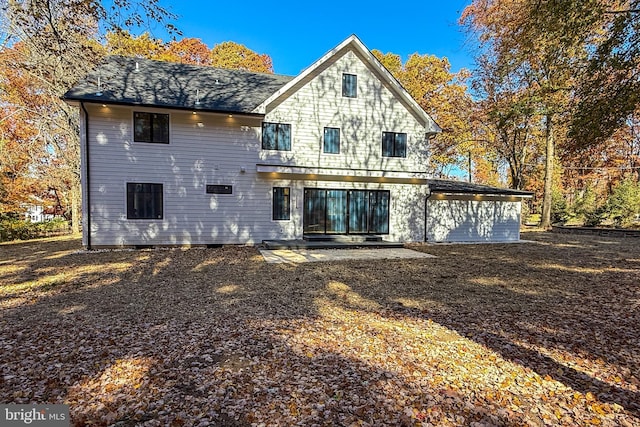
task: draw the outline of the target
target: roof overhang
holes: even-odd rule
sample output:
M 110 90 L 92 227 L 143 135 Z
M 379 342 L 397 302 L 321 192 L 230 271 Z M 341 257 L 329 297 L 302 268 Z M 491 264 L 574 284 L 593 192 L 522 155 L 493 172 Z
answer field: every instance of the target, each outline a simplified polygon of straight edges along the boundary
M 261 174 L 266 174 L 273 178 L 312 180 L 367 182 L 394 183 L 405 183 L 423 185 L 427 183 L 427 172 L 413 172 L 363 169 L 332 168 L 296 166 L 270 164 L 256 164 L 256 171 Z
M 451 197 L 455 195 L 460 196 L 490 196 L 503 197 L 530 198 L 535 194 L 532 192 L 514 189 L 502 188 L 460 181 L 437 179 L 429 179 L 427 184 L 432 195 L 441 195 Z
M 220 110 L 196 107 L 187 107 L 140 103 L 132 102 L 126 102 L 96 99 L 84 99 L 69 97 L 63 97 L 62 99 L 67 103 L 71 105 L 80 105 L 80 103 L 87 104 L 124 106 L 146 108 L 173 110 L 194 112 L 203 113 L 208 113 L 226 115 L 233 115 L 251 117 L 262 119 L 264 114 L 253 112 L 244 112 L 229 110 Z

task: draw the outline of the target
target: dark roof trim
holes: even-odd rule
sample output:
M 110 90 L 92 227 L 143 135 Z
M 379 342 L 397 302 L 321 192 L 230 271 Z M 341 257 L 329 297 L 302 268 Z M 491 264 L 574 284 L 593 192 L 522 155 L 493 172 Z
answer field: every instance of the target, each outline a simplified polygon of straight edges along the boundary
M 460 181 L 437 179 L 430 179 L 427 184 L 431 193 L 448 194 L 466 194 L 489 195 L 500 195 L 526 197 L 532 197 L 534 193 L 527 191 L 512 189 L 508 189 Z
M 63 96 L 62 99 L 68 102 L 73 101 L 82 102 L 86 104 L 110 105 L 127 106 L 147 108 L 164 109 L 208 113 L 214 113 L 227 115 L 231 114 L 241 116 L 245 116 L 259 118 L 263 118 L 264 114 L 259 113 L 227 110 L 221 110 L 180 106 L 149 104 L 130 102 L 114 101 L 97 99 L 89 99 L 81 97 Z

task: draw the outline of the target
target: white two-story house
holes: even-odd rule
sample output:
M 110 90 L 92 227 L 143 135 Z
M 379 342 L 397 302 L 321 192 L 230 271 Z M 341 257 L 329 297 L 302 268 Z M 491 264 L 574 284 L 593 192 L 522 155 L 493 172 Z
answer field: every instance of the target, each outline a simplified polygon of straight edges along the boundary
M 80 107 L 84 245 L 90 247 L 173 245 L 256 244 L 272 239 L 300 239 L 313 235 L 372 235 L 399 242 L 434 240 L 515 240 L 519 239 L 520 202 L 528 193 L 447 181 L 429 179 L 429 142 L 441 129 L 355 36 L 350 37 L 295 77 L 111 56 L 98 69 L 66 94 L 64 99 Z

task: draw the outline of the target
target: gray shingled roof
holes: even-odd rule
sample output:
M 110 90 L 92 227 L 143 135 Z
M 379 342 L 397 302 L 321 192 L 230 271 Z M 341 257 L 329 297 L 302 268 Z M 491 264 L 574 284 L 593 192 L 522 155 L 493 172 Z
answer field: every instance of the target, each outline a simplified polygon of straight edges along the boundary
M 432 193 L 467 194 L 500 195 L 509 195 L 529 197 L 533 195 L 532 192 L 513 189 L 507 189 L 472 183 L 459 181 L 438 179 L 428 179 L 428 186 L 431 192 Z
M 261 103 L 293 78 L 289 76 L 224 69 L 119 56 L 109 56 L 97 69 L 63 96 L 68 100 L 117 104 L 151 106 L 235 113 L 250 113 Z M 100 91 L 98 87 L 98 77 L 100 77 Z

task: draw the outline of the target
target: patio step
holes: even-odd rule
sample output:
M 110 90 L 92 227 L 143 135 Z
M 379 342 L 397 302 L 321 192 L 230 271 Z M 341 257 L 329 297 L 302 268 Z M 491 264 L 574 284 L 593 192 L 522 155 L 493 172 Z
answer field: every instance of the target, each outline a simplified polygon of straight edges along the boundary
M 376 235 L 337 235 L 315 234 L 308 234 L 303 236 L 303 240 L 313 242 L 331 242 L 350 243 L 373 242 L 382 242 L 383 240 L 382 236 Z
M 352 241 L 348 242 L 342 241 L 335 241 L 328 240 L 324 241 L 314 240 L 263 240 L 263 246 L 267 249 L 329 249 L 372 248 L 403 248 L 404 244 L 399 242 L 379 241 Z

